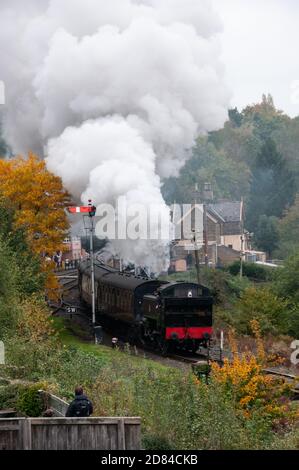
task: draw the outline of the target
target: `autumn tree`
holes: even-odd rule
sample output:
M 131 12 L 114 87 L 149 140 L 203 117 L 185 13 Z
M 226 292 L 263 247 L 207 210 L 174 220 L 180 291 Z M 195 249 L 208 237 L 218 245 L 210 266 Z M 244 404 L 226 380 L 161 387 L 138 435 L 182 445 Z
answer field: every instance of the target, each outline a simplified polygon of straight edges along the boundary
M 69 201 L 69 195 L 63 188 L 61 179 L 48 171 L 45 162 L 33 154 L 29 154 L 28 159 L 20 157 L 8 160 L 0 160 L 0 193 L 10 204 L 14 212 L 14 223 L 16 228 L 22 228 L 26 233 L 28 242 L 31 248 L 36 254 L 40 255 L 51 254 L 61 248 L 62 241 L 66 234 L 68 229 L 68 221 L 64 210 Z

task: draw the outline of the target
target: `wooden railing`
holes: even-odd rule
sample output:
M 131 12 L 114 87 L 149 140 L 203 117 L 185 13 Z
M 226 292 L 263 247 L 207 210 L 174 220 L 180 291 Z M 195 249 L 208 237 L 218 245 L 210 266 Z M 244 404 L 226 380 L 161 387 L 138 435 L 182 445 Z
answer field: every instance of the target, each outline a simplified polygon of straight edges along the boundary
M 60 398 L 52 394 L 40 390 L 39 392 L 41 395 L 43 399 L 45 404 L 45 408 L 50 409 L 53 411 L 53 416 L 58 417 L 64 417 L 66 416 L 66 412 L 69 404 L 67 402 Z

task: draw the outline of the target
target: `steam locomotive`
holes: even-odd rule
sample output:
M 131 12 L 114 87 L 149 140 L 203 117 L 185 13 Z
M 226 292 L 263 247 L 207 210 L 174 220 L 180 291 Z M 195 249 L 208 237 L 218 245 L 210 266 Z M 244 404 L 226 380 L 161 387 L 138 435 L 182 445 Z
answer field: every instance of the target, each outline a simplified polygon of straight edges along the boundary
M 125 325 L 130 343 L 136 343 L 149 344 L 164 353 L 173 348 L 185 349 L 194 352 L 201 346 L 207 347 L 212 334 L 212 311 L 213 301 L 208 289 L 202 285 L 182 281 L 170 282 L 153 279 L 120 272 L 108 266 L 95 262 L 94 270 L 95 274 L 95 298 L 97 321 L 103 325 L 112 324 Z M 92 301 L 91 292 L 91 270 L 90 261 L 83 261 L 79 267 L 79 290 L 81 299 L 90 306 Z

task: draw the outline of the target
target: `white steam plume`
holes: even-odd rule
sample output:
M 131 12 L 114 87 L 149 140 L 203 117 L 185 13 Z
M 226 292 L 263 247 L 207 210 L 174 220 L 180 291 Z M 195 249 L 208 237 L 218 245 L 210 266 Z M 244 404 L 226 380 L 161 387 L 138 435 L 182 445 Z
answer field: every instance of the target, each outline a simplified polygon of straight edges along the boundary
M 151 204 L 161 204 L 165 219 L 169 215 L 160 190 L 162 178 L 177 174 L 188 157 L 197 135 L 220 127 L 226 118 L 229 96 L 223 80 L 224 71 L 219 59 L 220 53 L 217 35 L 220 27 L 217 15 L 211 8 L 208 0 L 29 0 L 23 1 L 0 0 L 0 78 L 6 82 L 8 108 L 4 125 L 6 137 L 15 151 L 24 153 L 31 149 L 45 152 L 49 169 L 61 176 L 67 189 L 85 204 L 90 197 L 98 204 L 102 202 L 115 203 L 118 196 L 126 196 L 128 203 L 139 202 L 147 207 Z M 165 266 L 165 241 L 157 242 L 142 240 L 136 242 L 120 241 L 113 243 L 125 259 L 141 264 L 151 264 L 156 271 Z

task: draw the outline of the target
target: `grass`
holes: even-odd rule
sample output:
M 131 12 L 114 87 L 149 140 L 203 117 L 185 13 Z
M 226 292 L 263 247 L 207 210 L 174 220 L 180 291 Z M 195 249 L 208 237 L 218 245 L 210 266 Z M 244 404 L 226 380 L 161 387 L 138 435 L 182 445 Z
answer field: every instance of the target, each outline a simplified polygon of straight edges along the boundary
M 162 370 L 164 371 L 172 368 L 153 360 L 142 357 L 142 355 L 134 354 L 127 347 L 124 352 L 117 349 L 113 349 L 108 346 L 102 345 L 96 345 L 91 342 L 90 338 L 87 339 L 87 334 L 85 330 L 80 327 L 81 326 L 68 320 L 60 317 L 53 318 L 53 326 L 57 333 L 62 344 L 68 347 L 73 347 L 87 354 L 91 354 L 107 363 L 114 361 L 118 358 L 123 359 L 125 354 L 132 361 L 134 366 L 147 364 L 157 370 Z

